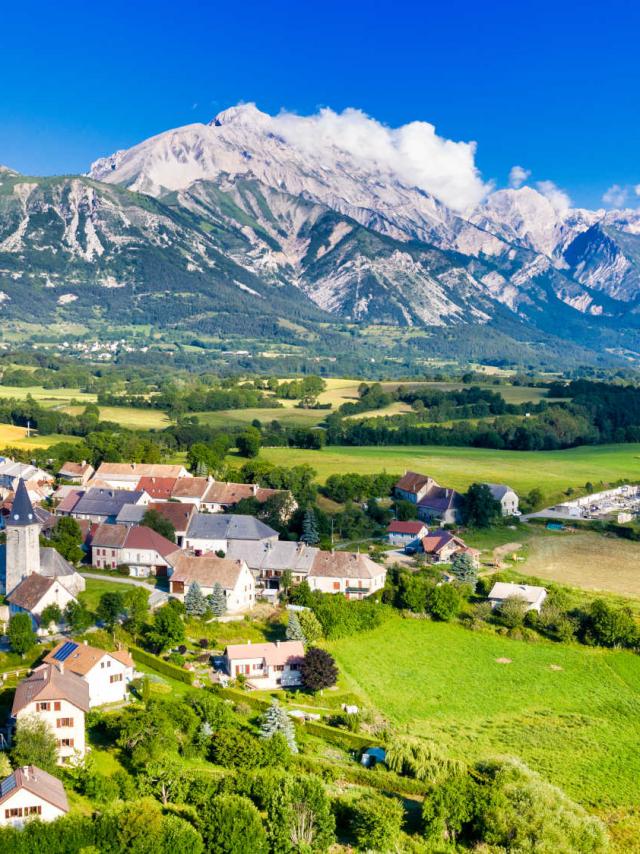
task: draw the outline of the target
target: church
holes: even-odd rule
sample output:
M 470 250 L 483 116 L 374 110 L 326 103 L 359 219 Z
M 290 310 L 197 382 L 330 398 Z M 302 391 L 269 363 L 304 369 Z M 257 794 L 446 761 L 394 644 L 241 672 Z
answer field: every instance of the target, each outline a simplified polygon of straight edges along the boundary
M 42 612 L 48 605 L 57 604 L 62 611 L 70 601 L 75 601 L 77 595 L 85 589 L 85 579 L 53 548 L 40 546 L 41 526 L 30 499 L 24 482 L 19 480 L 11 512 L 5 521 L 6 545 L 0 545 L 0 594 L 5 596 L 12 614 L 23 612 L 29 613 L 36 629 Z

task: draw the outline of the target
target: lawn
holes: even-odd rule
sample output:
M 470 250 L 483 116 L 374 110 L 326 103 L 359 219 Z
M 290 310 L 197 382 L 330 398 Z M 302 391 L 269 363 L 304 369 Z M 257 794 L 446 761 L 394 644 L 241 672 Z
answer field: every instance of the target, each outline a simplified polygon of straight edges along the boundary
M 501 754 L 516 755 L 586 806 L 599 810 L 640 807 L 640 754 L 637 749 L 637 723 L 640 718 L 640 657 L 629 652 L 585 648 L 542 641 L 528 643 L 507 639 L 492 633 L 473 632 L 458 625 L 397 617 L 392 618 L 377 630 L 327 644 L 338 660 L 346 687 L 365 698 L 400 729 L 432 738 L 446 745 L 454 755 L 470 760 Z
M 596 484 L 624 479 L 631 481 L 640 480 L 640 443 L 619 445 L 583 446 L 566 450 L 545 452 L 501 451 L 480 448 L 433 446 L 394 446 L 354 447 L 332 446 L 319 451 L 284 448 L 264 448 L 260 456 L 279 465 L 290 466 L 306 463 L 315 468 L 321 483 L 332 473 L 356 472 L 364 474 L 384 471 L 401 474 L 410 469 L 431 475 L 441 484 L 465 491 L 473 481 L 505 482 L 521 494 L 525 494 L 535 487 L 539 487 L 550 501 L 556 501 L 568 487 L 582 486 L 589 481 Z M 240 458 L 229 457 L 230 464 L 241 465 Z
M 81 595 L 82 599 L 91 612 L 96 610 L 99 600 L 103 593 L 110 592 L 125 594 L 131 589 L 133 585 L 124 583 L 120 583 L 106 579 L 102 580 L 87 578 L 85 591 Z

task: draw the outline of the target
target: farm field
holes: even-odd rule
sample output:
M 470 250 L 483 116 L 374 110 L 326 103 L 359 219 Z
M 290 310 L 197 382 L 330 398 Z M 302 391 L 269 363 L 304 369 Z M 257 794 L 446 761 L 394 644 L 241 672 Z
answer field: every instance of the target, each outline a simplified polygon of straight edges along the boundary
M 600 812 L 640 807 L 640 791 L 636 785 L 640 770 L 640 755 L 637 750 L 637 722 L 640 711 L 640 657 L 631 653 L 557 644 L 541 640 L 533 644 L 469 630 L 459 625 L 393 617 L 378 629 L 327 644 L 342 669 L 345 687 L 364 697 L 399 728 L 445 743 L 453 754 L 470 760 L 502 754 L 516 755 L 587 807 Z
M 100 406 L 100 419 L 104 421 L 111 421 L 117 423 L 126 428 L 143 430 L 152 429 L 161 430 L 167 427 L 172 423 L 164 411 L 152 408 L 146 409 L 131 407 L 122 407 Z M 83 406 L 64 406 L 64 411 L 73 415 L 82 414 Z
M 13 398 L 22 400 L 30 396 L 43 406 L 48 407 L 66 406 L 73 400 L 83 404 L 95 403 L 98 395 L 82 392 L 78 389 L 59 388 L 49 389 L 37 386 L 31 387 L 15 387 L 0 385 L 0 398 Z
M 587 446 L 552 452 L 499 451 L 480 448 L 433 446 L 389 446 L 359 447 L 331 446 L 319 451 L 284 448 L 265 448 L 260 452 L 262 457 L 276 464 L 288 466 L 306 463 L 315 468 L 322 483 L 332 473 L 356 472 L 363 474 L 384 471 L 401 474 L 409 469 L 429 474 L 444 485 L 464 491 L 474 481 L 504 482 L 523 495 L 538 486 L 550 501 L 557 500 L 567 488 L 582 486 L 586 483 L 613 482 L 621 479 L 640 480 L 640 443 L 615 445 Z M 239 458 L 229 457 L 230 464 L 241 465 Z
M 37 448 L 42 447 L 46 448 L 59 442 L 79 442 L 78 437 L 55 434 L 42 436 L 32 434 L 28 439 L 26 435 L 26 428 L 12 425 L 0 424 L 0 450 L 8 447 L 15 448 Z
M 253 408 L 192 413 L 198 418 L 200 423 L 219 428 L 244 426 L 256 419 L 265 424 L 276 420 L 287 426 L 295 426 L 308 427 L 319 423 L 325 419 L 331 410 L 301 409 L 286 405 L 281 408 L 277 407 L 269 408 Z M 285 401 L 285 403 L 295 403 L 292 401 Z
M 613 537 L 608 537 L 586 532 L 541 537 L 536 536 L 529 539 L 529 549 L 526 562 L 518 567 L 519 571 L 543 579 L 552 580 L 565 585 L 591 591 L 603 591 L 640 599 L 640 544 Z

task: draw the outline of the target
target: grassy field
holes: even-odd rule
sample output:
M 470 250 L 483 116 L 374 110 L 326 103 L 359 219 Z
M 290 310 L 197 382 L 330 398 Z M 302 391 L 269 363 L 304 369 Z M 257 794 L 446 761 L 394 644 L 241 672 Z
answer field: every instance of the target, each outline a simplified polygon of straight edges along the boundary
M 384 471 L 401 474 L 408 469 L 430 474 L 443 485 L 463 490 L 474 481 L 504 482 L 523 495 L 536 486 L 551 500 L 555 500 L 569 487 L 583 486 L 587 482 L 613 482 L 619 479 L 640 480 L 640 444 L 635 444 L 622 445 L 584 446 L 562 451 L 542 452 L 498 451 L 480 448 L 432 446 L 346 447 L 328 447 L 320 451 L 313 451 L 284 448 L 264 448 L 260 455 L 276 464 L 288 466 L 307 463 L 315 469 L 321 482 L 333 473 L 358 472 L 363 474 Z M 230 458 L 231 464 L 240 464 L 239 458 Z
M 527 559 L 519 568 L 522 572 L 544 579 L 553 580 L 565 585 L 591 591 L 603 591 L 640 599 L 640 544 L 586 532 L 543 537 L 536 536 L 530 539 Z
M 172 423 L 164 411 L 151 408 L 147 409 L 128 407 L 120 407 L 100 406 L 100 420 L 115 422 L 126 428 L 143 430 L 152 429 L 161 430 L 167 427 Z M 64 411 L 73 415 L 79 415 L 83 410 L 83 406 L 65 406 Z
M 313 426 L 324 420 L 329 413 L 329 410 L 302 409 L 291 406 L 285 406 L 281 408 L 276 407 L 270 408 L 253 408 L 194 413 L 200 423 L 220 428 L 244 426 L 251 423 L 255 418 L 266 425 L 275 419 L 285 425 L 307 427 Z
M 44 406 L 59 406 L 69 404 L 70 401 L 75 400 L 82 404 L 95 403 L 97 399 L 97 395 L 82 392 L 78 389 L 68 389 L 64 388 L 48 389 L 39 386 L 29 387 L 15 387 L 0 385 L 0 398 L 13 398 L 22 400 L 30 396 Z
M 89 610 L 95 611 L 101 596 L 106 592 L 124 594 L 130 590 L 133 585 L 124 584 L 108 580 L 100 580 L 88 578 L 86 581 L 86 589 L 81 595 L 82 599 Z
M 345 687 L 364 697 L 399 728 L 438 740 L 461 758 L 473 759 L 501 754 L 518 756 L 587 807 L 599 810 L 640 807 L 640 754 L 637 749 L 637 722 L 640 718 L 640 657 L 628 652 L 591 649 L 542 641 L 527 643 L 468 630 L 458 625 L 394 617 L 378 629 L 328 644 L 343 671 Z

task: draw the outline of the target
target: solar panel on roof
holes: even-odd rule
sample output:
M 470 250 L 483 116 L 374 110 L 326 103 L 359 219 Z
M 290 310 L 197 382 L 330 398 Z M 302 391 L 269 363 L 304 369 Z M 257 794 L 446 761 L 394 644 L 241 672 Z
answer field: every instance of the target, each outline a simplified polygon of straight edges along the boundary
M 78 644 L 70 641 L 64 643 L 62 647 L 55 653 L 53 657 L 58 661 L 63 662 L 78 648 Z
M 0 782 L 0 797 L 4 797 L 9 792 L 16 788 L 16 783 L 15 772 L 8 777 L 4 780 Z

